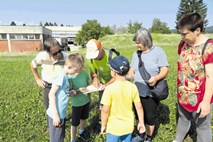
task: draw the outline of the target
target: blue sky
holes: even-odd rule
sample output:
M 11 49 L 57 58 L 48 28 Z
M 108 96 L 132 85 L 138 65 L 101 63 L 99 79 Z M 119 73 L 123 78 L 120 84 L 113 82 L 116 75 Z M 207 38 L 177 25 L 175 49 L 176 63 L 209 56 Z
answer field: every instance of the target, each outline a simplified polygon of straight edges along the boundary
M 175 28 L 175 22 L 180 0 L 102 0 L 63 0 L 2 0 L 0 6 L 0 25 L 9 25 L 13 20 L 18 24 L 22 24 L 24 23 L 32 25 L 38 25 L 40 21 L 44 24 L 46 21 L 54 23 L 55 21 L 58 25 L 62 24 L 67 25 L 79 26 L 83 24 L 88 20 L 96 20 L 103 26 L 111 26 L 116 25 L 117 27 L 122 26 L 126 26 L 129 21 L 142 23 L 142 27 L 151 28 L 152 24 L 154 18 L 159 18 L 163 22 L 167 23 L 170 28 Z M 204 3 L 207 4 L 208 9 L 207 18 L 209 21 L 209 26 L 213 26 L 213 0 L 203 0 Z

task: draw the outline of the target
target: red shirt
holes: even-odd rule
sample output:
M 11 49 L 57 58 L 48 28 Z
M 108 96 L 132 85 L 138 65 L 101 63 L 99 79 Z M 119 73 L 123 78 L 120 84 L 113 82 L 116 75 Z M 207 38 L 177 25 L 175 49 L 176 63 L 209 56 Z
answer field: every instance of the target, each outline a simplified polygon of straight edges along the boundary
M 205 90 L 205 85 L 206 79 L 204 65 L 213 62 L 213 40 L 210 40 L 206 47 L 205 52 L 204 50 L 204 54 L 202 57 L 202 49 L 204 45 L 204 44 L 199 45 L 195 46 L 189 46 L 186 42 L 183 46 L 180 42 L 178 51 L 179 55 L 178 62 L 178 69 L 177 88 L 177 92 L 178 100 L 181 106 L 187 110 L 187 111 L 192 112 L 197 110 L 198 106 L 202 100 L 204 96 Z M 211 103 L 213 102 L 213 98 L 212 96 Z

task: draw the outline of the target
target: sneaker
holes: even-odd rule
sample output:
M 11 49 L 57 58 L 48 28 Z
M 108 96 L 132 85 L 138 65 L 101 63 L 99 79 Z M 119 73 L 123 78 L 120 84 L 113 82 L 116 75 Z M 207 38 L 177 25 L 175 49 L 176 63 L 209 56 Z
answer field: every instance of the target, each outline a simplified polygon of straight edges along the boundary
M 135 135 L 137 136 L 132 138 L 132 142 L 144 142 L 144 138 L 138 135 Z
M 89 141 L 88 136 L 85 131 L 81 134 L 79 134 L 79 138 L 84 141 L 88 141 L 88 139 Z
M 152 142 L 152 139 L 150 138 L 145 138 L 147 139 L 143 142 Z

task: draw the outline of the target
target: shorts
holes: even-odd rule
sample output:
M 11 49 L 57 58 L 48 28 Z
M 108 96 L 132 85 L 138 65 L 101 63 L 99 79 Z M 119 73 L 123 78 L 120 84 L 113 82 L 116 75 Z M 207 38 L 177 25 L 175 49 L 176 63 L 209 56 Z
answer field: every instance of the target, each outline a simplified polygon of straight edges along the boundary
M 143 107 L 144 113 L 144 120 L 145 124 L 151 125 L 155 125 L 156 121 L 155 115 L 157 110 L 157 107 L 159 103 L 159 101 L 151 97 L 141 97 L 140 95 L 140 99 Z M 136 116 L 136 119 L 138 119 L 138 118 L 135 108 L 134 108 Z
M 80 123 L 81 118 L 83 120 L 87 119 L 89 117 L 90 103 L 88 103 L 82 106 L 77 106 L 79 107 L 72 106 L 72 126 L 76 126 L 77 127 Z

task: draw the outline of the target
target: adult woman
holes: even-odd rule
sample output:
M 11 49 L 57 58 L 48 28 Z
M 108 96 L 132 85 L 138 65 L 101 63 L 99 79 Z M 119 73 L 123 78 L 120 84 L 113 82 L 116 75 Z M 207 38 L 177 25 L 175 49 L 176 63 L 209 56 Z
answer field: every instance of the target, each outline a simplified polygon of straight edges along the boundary
M 168 63 L 166 55 L 163 49 L 157 46 L 153 46 L 152 38 L 151 34 L 147 29 L 143 28 L 142 28 L 137 31 L 136 31 L 135 35 L 133 39 L 134 40 L 136 44 L 137 50 L 133 55 L 131 63 L 131 68 L 129 74 L 130 76 L 134 76 L 134 82 L 136 85 L 139 91 L 140 97 L 144 110 L 144 119 L 146 126 L 146 134 L 145 136 L 141 136 L 140 139 L 145 139 L 147 142 L 151 141 L 155 126 L 155 115 L 159 101 L 153 98 L 151 94 L 148 86 L 145 82 L 145 80 L 141 77 L 138 66 L 139 63 L 139 59 L 138 55 L 139 51 L 143 51 L 141 55 L 139 55 L 144 63 L 144 66 L 149 74 L 151 75 L 151 78 L 148 80 L 149 86 L 154 86 L 158 80 L 160 80 L 166 77 L 168 73 Z M 134 140 L 138 139 L 140 137 L 136 137 Z
M 183 15 L 177 24 L 177 27 L 181 35 L 182 39 L 179 45 L 178 73 L 177 84 L 178 110 L 179 116 L 176 135 L 174 142 L 182 142 L 189 129 L 191 125 L 191 120 L 194 120 L 196 124 L 197 142 L 212 142 L 212 133 L 210 121 L 211 117 L 213 98 L 213 62 L 213 40 L 208 40 L 208 37 L 202 33 L 203 29 L 203 18 L 197 13 L 190 13 Z M 205 45 L 206 49 L 204 50 L 203 49 Z

